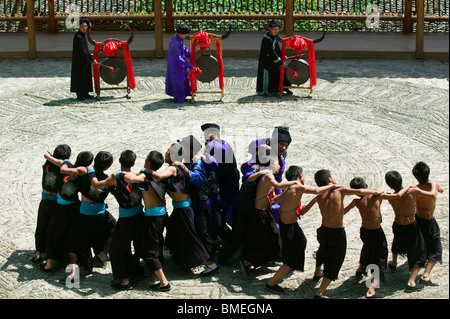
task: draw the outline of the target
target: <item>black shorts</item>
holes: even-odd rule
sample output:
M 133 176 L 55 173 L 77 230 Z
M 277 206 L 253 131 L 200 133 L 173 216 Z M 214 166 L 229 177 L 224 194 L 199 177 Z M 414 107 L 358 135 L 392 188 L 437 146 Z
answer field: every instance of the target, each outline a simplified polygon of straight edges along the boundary
M 307 244 L 307 240 L 301 228 L 297 222 L 292 224 L 284 224 L 280 222 L 279 224 L 280 228 L 280 232 L 282 241 L 282 245 L 281 254 L 282 262 L 287 265 L 293 270 L 304 271 L 305 253 L 306 246 Z
M 250 262 L 255 266 L 261 266 L 271 261 L 275 261 L 280 260 L 281 244 L 281 237 L 274 218 L 268 210 L 254 210 L 249 218 L 249 222 L 247 236 L 242 257 L 246 260 Z
M 393 231 L 394 237 L 392 245 L 392 252 L 396 254 L 407 254 L 409 269 L 416 268 L 422 268 L 425 266 L 426 258 L 426 248 L 424 240 L 418 224 L 416 220 L 414 222 L 408 225 L 400 225 L 394 222 L 392 227 Z
M 332 280 L 336 280 L 345 258 L 347 245 L 346 233 L 344 228 L 330 228 L 322 226 L 317 229 L 317 239 L 320 245 L 316 255 L 316 265 L 324 265 L 324 277 Z
M 386 237 L 384 232 L 382 228 L 374 229 L 367 229 L 361 226 L 360 231 L 360 237 L 363 243 L 360 256 L 360 264 L 364 266 L 364 268 L 371 264 L 374 264 L 378 266 L 380 270 L 380 273 L 385 273 L 387 264 L 388 252 L 388 247 Z
M 170 216 L 167 231 L 166 242 L 171 252 L 174 261 L 187 269 L 202 265 L 203 264 L 210 259 L 210 257 L 206 250 L 197 233 L 194 226 L 194 210 L 190 207 L 185 207 L 183 208 L 174 208 Z
M 435 218 L 429 219 L 431 220 L 419 218 L 416 214 L 416 219 L 421 231 L 426 247 L 426 255 L 427 259 L 432 261 L 436 263 L 442 263 L 442 246 L 440 234 L 440 229 Z

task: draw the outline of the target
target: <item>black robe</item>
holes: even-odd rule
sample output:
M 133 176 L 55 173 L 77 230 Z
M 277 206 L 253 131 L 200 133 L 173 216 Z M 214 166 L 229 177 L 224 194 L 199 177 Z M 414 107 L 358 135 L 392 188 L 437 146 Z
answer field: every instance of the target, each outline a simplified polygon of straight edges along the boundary
M 73 45 L 72 60 L 71 77 L 70 92 L 75 92 L 82 97 L 86 96 L 88 93 L 93 91 L 92 72 L 91 64 L 95 60 L 91 55 L 88 47 L 88 43 L 84 34 L 80 30 L 74 35 Z
M 257 94 L 262 95 L 268 95 L 270 96 L 278 94 L 280 73 L 279 67 L 283 65 L 283 61 L 281 59 L 281 49 L 276 37 L 270 37 L 269 33 L 266 33 L 262 39 L 259 58 L 257 80 Z M 291 86 L 285 75 L 283 85 L 286 86 Z

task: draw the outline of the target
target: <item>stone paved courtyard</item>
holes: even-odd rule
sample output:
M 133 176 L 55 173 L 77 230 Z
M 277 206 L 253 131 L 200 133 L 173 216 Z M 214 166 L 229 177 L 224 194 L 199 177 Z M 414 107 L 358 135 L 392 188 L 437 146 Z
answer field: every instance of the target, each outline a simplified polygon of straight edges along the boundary
M 109 262 L 106 268 L 96 268 L 94 273 L 82 281 L 80 289 L 70 289 L 56 282 L 66 275 L 63 267 L 55 274 L 46 274 L 30 264 L 34 251 L 34 234 L 38 206 L 41 195 L 41 167 L 44 161 L 43 154 L 62 142 L 72 146 L 72 161 L 80 151 L 88 150 L 94 153 L 105 149 L 113 154 L 115 161 L 109 173 L 119 169 L 118 159 L 121 151 L 132 148 L 138 156 L 136 169 L 143 167 L 145 155 L 153 149 L 164 153 L 172 142 L 191 133 L 202 140 L 200 125 L 206 122 L 217 122 L 222 128 L 222 138 L 234 145 L 238 166 L 248 159 L 247 146 L 251 140 L 269 136 L 274 126 L 281 125 L 289 126 L 293 141 L 288 150 L 287 165 L 301 165 L 306 173 L 306 184 L 314 187 L 313 172 L 323 168 L 330 169 L 340 184 L 347 185 L 354 176 L 364 176 L 370 188 L 389 192 L 383 177 L 388 170 L 398 170 L 402 175 L 405 184 L 416 184 L 410 170 L 416 162 L 423 160 L 431 166 L 431 175 L 445 190 L 438 198 L 436 217 L 440 226 L 444 252 L 442 265 L 438 264 L 432 274 L 440 281 L 440 287 L 426 287 L 422 292 L 406 293 L 404 289 L 409 275 L 406 258 L 399 258 L 399 270 L 386 274 L 386 281 L 379 290 L 389 299 L 449 299 L 449 195 L 449 64 L 441 61 L 317 59 L 318 84 L 311 100 L 305 90 L 294 90 L 294 96 L 279 98 L 262 98 L 255 95 L 257 59 L 225 58 L 225 98 L 223 104 L 219 102 L 220 95 L 198 95 L 195 104 L 174 105 L 164 91 L 166 59 L 134 59 L 134 64 L 137 87 L 126 100 L 124 90 L 103 91 L 100 100 L 77 101 L 69 91 L 70 75 L 70 59 L 0 60 L 0 182 L 2 193 L 0 200 L 0 299 L 88 299 L 92 298 L 143 299 L 311 299 L 318 285 L 311 280 L 314 269 L 313 253 L 318 247 L 316 232 L 321 220 L 317 205 L 299 221 L 308 241 L 304 273 L 294 272 L 279 283 L 287 292 L 281 296 L 265 291 L 264 285 L 278 268 L 268 267 L 256 272 L 251 279 L 244 278 L 238 263 L 230 267 L 222 267 L 218 274 L 210 278 L 200 278 L 196 275 L 183 272 L 173 264 L 167 250 L 164 270 L 173 287 L 171 292 L 156 294 L 147 289 L 157 278 L 148 273 L 131 291 L 118 292 L 110 287 L 112 276 Z M 354 208 L 344 218 L 348 242 L 347 254 L 339 278 L 329 286 L 328 295 L 335 299 L 363 298 L 366 290 L 365 281 L 354 277 L 361 247 L 359 232 L 361 221 L 358 211 Z M 383 228 L 391 248 L 393 212 L 388 202 L 382 202 Z M 111 194 L 107 199 L 110 213 L 118 217 L 118 205 Z M 217 89 L 217 83 L 199 85 L 201 90 Z M 305 195 L 302 202 L 308 202 L 312 197 Z

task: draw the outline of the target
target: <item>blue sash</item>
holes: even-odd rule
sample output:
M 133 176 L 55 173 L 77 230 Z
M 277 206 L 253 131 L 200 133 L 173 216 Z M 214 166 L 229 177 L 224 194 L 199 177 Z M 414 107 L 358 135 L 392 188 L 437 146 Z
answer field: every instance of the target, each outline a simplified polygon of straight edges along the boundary
M 191 204 L 191 200 L 189 197 L 189 199 L 182 201 L 178 202 L 174 202 L 172 203 L 174 208 L 185 208 L 190 206 Z
M 81 214 L 88 215 L 99 215 L 104 214 L 107 208 L 107 207 L 106 203 L 90 203 L 83 200 L 81 200 L 80 211 Z
M 167 212 L 165 205 L 160 207 L 156 207 L 146 208 L 144 212 L 145 216 L 162 216 L 166 214 Z
M 119 218 L 125 218 L 134 216 L 139 214 L 143 211 L 143 207 L 142 205 L 138 205 L 138 206 L 130 208 L 123 208 L 119 207 Z
M 58 192 L 57 197 L 57 204 L 64 205 L 69 205 L 77 202 L 75 201 L 68 201 L 62 198 Z
M 57 195 L 53 195 L 42 192 L 42 196 L 41 199 L 44 200 L 48 200 L 57 201 Z

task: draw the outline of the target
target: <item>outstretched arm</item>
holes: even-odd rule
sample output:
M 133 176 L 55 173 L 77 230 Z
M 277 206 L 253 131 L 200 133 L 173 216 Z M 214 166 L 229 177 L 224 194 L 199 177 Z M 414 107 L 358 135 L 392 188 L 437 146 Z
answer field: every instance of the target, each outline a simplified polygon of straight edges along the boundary
M 344 208 L 344 215 L 353 208 L 355 207 L 358 201 L 358 199 L 354 198 L 356 199 L 353 199 L 349 205 Z
M 363 189 L 359 189 L 345 188 L 343 187 L 341 192 L 345 195 L 355 195 L 362 196 L 371 195 L 375 195 L 377 196 L 381 194 L 382 192 L 375 190 Z
M 296 180 L 294 181 L 279 182 L 277 181 L 276 180 L 272 174 L 266 176 L 270 177 L 269 178 L 270 185 L 277 189 L 282 189 L 295 185 L 301 185 L 299 181 Z
M 60 159 L 58 159 L 52 156 L 50 152 L 48 152 L 44 154 L 44 158 L 54 164 L 60 167 L 61 167 L 64 161 Z
M 317 195 L 316 197 L 315 197 L 306 205 L 301 207 L 301 209 L 300 214 L 303 215 L 307 213 L 317 201 L 318 197 Z
M 79 167 L 69 168 L 66 163 L 69 162 L 70 164 L 70 161 L 66 159 L 67 160 L 56 159 L 58 158 L 53 157 L 50 153 L 46 153 L 43 157 L 52 163 L 60 167 L 60 171 L 62 174 L 69 175 L 83 175 L 87 174 L 87 168 L 85 167 Z
M 432 198 L 437 196 L 438 189 L 438 185 L 437 184 L 435 181 L 430 181 L 432 187 L 430 191 L 426 191 L 419 188 L 415 186 L 410 188 L 410 190 L 413 194 L 418 195 L 424 197 L 428 197 Z
M 107 186 L 111 186 L 115 184 L 116 182 L 115 176 L 110 175 L 105 179 L 101 181 L 99 181 L 97 177 L 94 169 L 92 165 L 87 166 L 87 173 L 91 183 L 94 189 L 99 190 L 97 189 L 102 189 Z
M 343 186 L 335 184 L 330 184 L 328 185 L 315 188 L 305 187 L 306 186 L 299 184 L 302 186 L 300 186 L 302 190 L 303 193 L 314 194 L 319 195 L 317 194 L 321 194 L 329 190 L 341 187 Z
M 161 172 L 153 171 L 152 173 L 152 177 L 158 180 L 162 180 L 176 175 L 176 169 L 174 166 L 170 166 L 165 169 L 165 170 Z
M 141 173 L 141 174 L 136 175 L 135 173 L 129 172 L 125 173 L 119 172 L 116 176 L 119 180 L 123 178 L 124 181 L 128 183 L 141 183 L 145 182 L 146 178 L 146 175 Z
M 282 193 L 273 196 L 272 199 L 272 203 L 276 203 L 281 200 L 282 197 L 289 188 L 289 187 L 285 189 L 281 192 Z
M 385 193 L 380 194 L 380 199 L 384 199 L 389 200 L 402 198 L 401 197 L 410 189 L 411 185 L 406 185 L 406 186 L 402 188 L 399 192 L 391 194 Z

